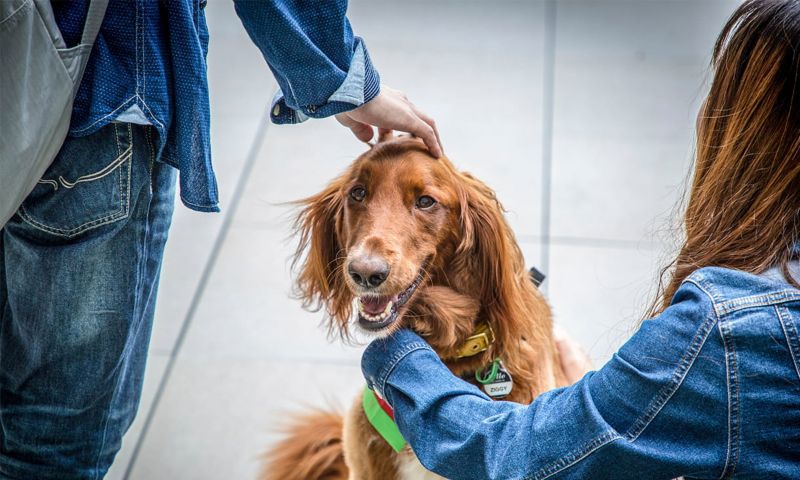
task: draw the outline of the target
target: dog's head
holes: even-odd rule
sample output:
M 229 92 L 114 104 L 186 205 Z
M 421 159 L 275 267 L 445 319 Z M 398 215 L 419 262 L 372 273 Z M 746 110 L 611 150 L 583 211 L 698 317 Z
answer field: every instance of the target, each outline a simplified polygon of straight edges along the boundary
M 346 335 L 353 316 L 361 330 L 380 335 L 405 325 L 427 335 L 430 342 L 440 350 L 454 348 L 474 329 L 477 315 L 491 323 L 511 314 L 508 308 L 524 308 L 513 304 L 519 296 L 519 288 L 532 288 L 527 282 L 520 252 L 492 190 L 468 174 L 458 172 L 446 158 L 434 159 L 419 140 L 408 137 L 384 139 L 361 156 L 339 177 L 318 194 L 298 202 L 301 208 L 295 224 L 300 240 L 295 259 L 299 269 L 297 280 L 298 293 L 307 306 L 325 306 L 332 329 Z

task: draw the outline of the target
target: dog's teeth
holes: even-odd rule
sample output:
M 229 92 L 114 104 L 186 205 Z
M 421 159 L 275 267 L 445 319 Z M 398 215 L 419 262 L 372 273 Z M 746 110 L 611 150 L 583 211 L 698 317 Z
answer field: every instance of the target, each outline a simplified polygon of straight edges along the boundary
M 381 321 L 387 318 L 391 314 L 394 302 L 390 301 L 387 303 L 383 311 L 377 314 L 371 314 L 366 311 L 364 304 L 361 298 L 359 298 L 357 304 L 359 312 L 364 319 L 371 321 Z

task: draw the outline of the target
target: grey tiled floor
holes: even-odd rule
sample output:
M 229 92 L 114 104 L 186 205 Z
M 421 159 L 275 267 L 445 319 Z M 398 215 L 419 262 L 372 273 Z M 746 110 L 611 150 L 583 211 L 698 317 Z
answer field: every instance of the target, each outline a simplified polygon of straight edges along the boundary
M 529 264 L 545 265 L 549 276 L 545 287 L 558 321 L 579 338 L 598 363 L 607 358 L 633 330 L 651 294 L 657 270 L 670 251 L 672 216 L 690 163 L 693 120 L 702 97 L 709 54 L 715 35 L 736 4 L 730 0 L 648 0 L 384 2 L 358 0 L 349 7 L 355 31 L 364 37 L 385 82 L 403 90 L 437 119 L 448 155 L 459 167 L 472 171 L 493 186 L 506 207 Z M 167 251 L 142 405 L 109 479 L 190 479 L 253 478 L 259 467 L 259 454 L 269 446 L 286 415 L 304 406 L 347 405 L 362 381 L 358 367 L 360 348 L 327 341 L 318 323 L 321 315 L 305 312 L 290 298 L 291 280 L 286 259 L 291 251 L 285 202 L 316 192 L 364 148 L 332 120 L 281 128 L 265 124 L 262 117 L 275 85 L 257 49 L 249 42 L 228 0 L 210 0 L 207 11 L 212 41 L 209 57 L 213 123 L 212 143 L 225 213 L 220 215 L 198 214 L 178 207 Z

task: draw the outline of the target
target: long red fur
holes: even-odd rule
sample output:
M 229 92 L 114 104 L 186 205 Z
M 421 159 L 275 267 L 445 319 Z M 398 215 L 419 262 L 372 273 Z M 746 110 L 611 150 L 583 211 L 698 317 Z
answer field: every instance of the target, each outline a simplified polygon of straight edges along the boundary
M 264 455 L 265 466 L 259 477 L 260 480 L 348 480 L 348 469 L 344 460 L 342 443 L 343 419 L 340 413 L 318 410 L 295 418 L 285 428 L 286 437 Z
M 438 159 L 447 170 L 458 196 L 458 209 L 452 212 L 457 229 L 449 233 L 453 241 L 446 258 L 439 260 L 440 284 L 421 287 L 404 319 L 407 325 L 423 335 L 455 374 L 472 371 L 500 356 L 514 378 L 515 388 L 509 400 L 527 404 L 543 391 L 566 382 L 554 359 L 549 307 L 528 278 L 522 254 L 493 190 L 469 174 L 458 172 L 446 158 Z M 293 265 L 300 266 L 296 282 L 297 294 L 306 307 L 325 307 L 329 330 L 347 337 L 347 328 L 352 312 L 353 294 L 346 284 L 343 270 L 344 256 L 341 245 L 343 208 L 342 191 L 359 159 L 350 170 L 330 183 L 321 193 L 297 202 L 301 208 L 294 225 L 299 241 Z M 341 432 L 342 420 L 334 414 L 327 416 L 317 413 L 294 424 L 288 438 L 272 448 L 268 455 L 265 480 L 347 479 L 347 470 L 342 453 Z M 477 321 L 487 322 L 493 329 L 496 340 L 487 352 L 462 360 L 453 360 L 455 353 L 472 332 Z M 423 148 L 415 140 L 382 142 L 365 155 L 377 155 L 382 152 L 402 156 Z M 449 285 L 459 285 L 458 291 Z

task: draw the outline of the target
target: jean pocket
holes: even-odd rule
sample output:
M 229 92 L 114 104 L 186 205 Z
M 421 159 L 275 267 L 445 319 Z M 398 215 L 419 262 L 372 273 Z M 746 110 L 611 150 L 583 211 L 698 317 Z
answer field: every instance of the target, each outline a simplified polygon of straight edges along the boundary
M 131 124 L 113 123 L 88 136 L 67 139 L 54 161 L 22 204 L 18 212 L 23 221 L 36 229 L 61 237 L 71 238 L 99 227 L 127 218 L 130 209 L 131 169 L 133 150 Z

